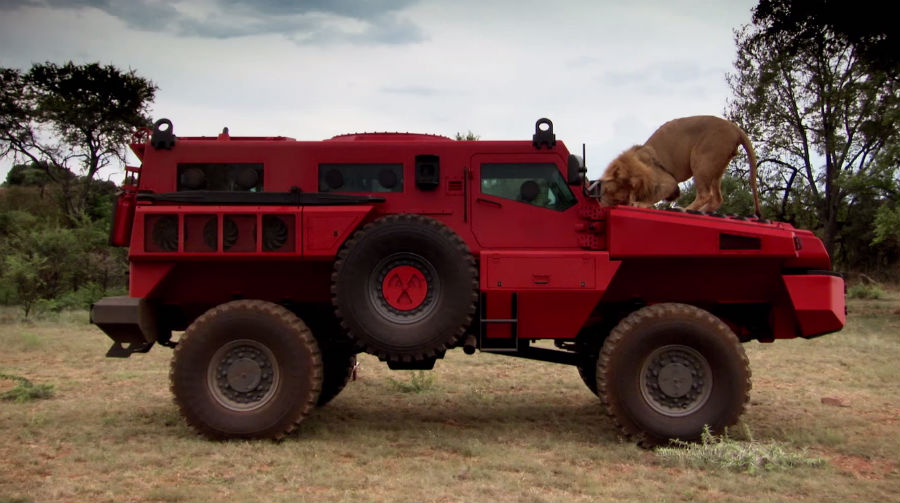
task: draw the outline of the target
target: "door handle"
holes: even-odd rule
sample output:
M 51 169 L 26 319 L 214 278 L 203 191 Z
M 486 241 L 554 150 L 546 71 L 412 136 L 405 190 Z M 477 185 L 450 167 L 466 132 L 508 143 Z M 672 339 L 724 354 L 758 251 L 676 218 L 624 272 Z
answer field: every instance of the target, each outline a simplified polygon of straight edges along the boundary
M 483 198 L 480 197 L 475 200 L 479 202 L 495 206 L 495 207 L 502 208 L 503 205 L 500 202 Z

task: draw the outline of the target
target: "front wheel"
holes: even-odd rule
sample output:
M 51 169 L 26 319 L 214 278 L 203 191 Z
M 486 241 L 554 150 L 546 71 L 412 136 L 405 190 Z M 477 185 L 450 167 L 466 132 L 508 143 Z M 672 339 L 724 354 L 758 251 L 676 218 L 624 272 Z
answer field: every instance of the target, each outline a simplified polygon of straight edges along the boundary
M 201 434 L 214 439 L 237 438 L 262 438 L 279 439 L 291 432 L 316 405 L 322 385 L 322 360 L 317 343 L 307 326 L 295 315 L 279 305 L 257 300 L 238 300 L 214 307 L 195 320 L 186 330 L 175 350 L 170 369 L 171 388 L 181 413 L 188 423 Z
M 633 312 L 618 324 L 604 343 L 597 366 L 597 389 L 609 415 L 613 418 L 625 436 L 636 439 L 644 446 L 664 444 L 673 439 L 691 441 L 699 439 L 706 425 L 716 434 L 737 422 L 749 399 L 750 381 L 749 362 L 735 334 L 719 319 L 706 311 L 691 305 L 670 303 L 649 306 Z

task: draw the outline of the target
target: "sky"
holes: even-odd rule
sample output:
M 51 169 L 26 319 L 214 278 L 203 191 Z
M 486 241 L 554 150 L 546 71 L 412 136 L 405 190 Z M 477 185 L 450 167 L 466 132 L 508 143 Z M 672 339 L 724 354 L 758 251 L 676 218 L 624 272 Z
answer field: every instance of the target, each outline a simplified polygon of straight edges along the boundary
M 27 69 L 34 63 L 99 62 L 134 71 L 159 86 L 150 117 L 171 119 L 176 136 L 212 136 L 228 126 L 232 136 L 286 136 L 301 140 L 322 140 L 342 133 L 369 131 L 406 131 L 450 136 L 471 131 L 485 140 L 530 140 L 537 119 L 550 118 L 557 137 L 578 154 L 585 143 L 590 178 L 597 178 L 613 158 L 632 145 L 643 143 L 655 129 L 668 120 L 689 115 L 723 115 L 730 92 L 725 79 L 735 60 L 734 30 L 750 22 L 754 0 L 633 0 L 629 1 L 435 0 L 0 0 L 0 67 Z M 112 167 L 99 176 L 120 182 L 121 176 Z M 0 180 L 4 179 L 11 163 L 0 160 Z

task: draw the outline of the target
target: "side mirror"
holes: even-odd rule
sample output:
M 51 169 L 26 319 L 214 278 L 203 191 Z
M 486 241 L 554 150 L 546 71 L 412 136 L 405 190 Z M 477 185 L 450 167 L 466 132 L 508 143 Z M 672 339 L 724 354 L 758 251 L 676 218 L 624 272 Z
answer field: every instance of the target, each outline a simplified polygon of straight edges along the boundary
M 585 176 L 587 171 L 582 158 L 574 154 L 570 154 L 568 161 L 567 182 L 569 185 L 576 186 L 583 185 Z

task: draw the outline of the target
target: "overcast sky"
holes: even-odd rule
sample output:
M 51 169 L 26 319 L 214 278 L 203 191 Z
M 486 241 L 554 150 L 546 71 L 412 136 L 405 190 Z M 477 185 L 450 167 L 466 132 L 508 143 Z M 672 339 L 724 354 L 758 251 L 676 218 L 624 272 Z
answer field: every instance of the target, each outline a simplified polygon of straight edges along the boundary
M 680 116 L 709 114 L 721 116 L 730 93 L 725 80 L 736 56 L 732 30 L 750 22 L 755 0 L 512 1 L 468 0 L 296 0 L 0 0 L 0 66 L 27 69 L 35 62 L 98 62 L 136 71 L 159 86 L 151 117 L 172 119 L 176 136 L 216 135 L 226 125 L 233 135 L 281 135 L 303 140 L 319 140 L 343 133 L 361 131 L 405 131 L 452 135 L 472 131 L 487 140 L 530 139 L 537 118 L 551 118 L 557 136 L 575 153 L 585 142 L 591 178 L 597 178 L 611 159 L 633 144 L 642 143 L 661 123 Z M 5 179 L 9 163 L 1 163 L 0 180 Z

